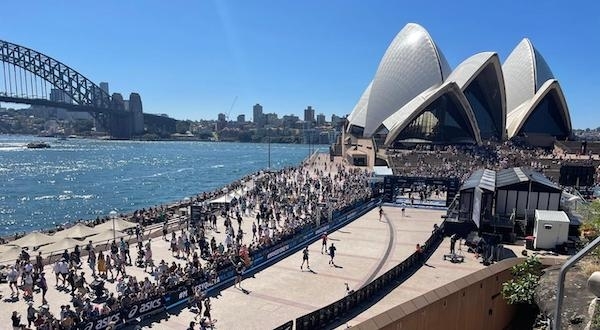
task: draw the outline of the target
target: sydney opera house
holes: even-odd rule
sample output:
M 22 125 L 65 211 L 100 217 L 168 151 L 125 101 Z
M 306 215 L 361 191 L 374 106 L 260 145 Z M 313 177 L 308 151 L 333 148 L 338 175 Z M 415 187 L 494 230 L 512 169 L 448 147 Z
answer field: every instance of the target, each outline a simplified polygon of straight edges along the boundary
M 556 140 L 563 140 L 571 136 L 571 121 L 567 105 L 559 83 L 541 54 L 528 39 L 523 39 L 514 49 L 502 64 L 496 52 L 482 52 L 469 57 L 452 70 L 442 52 L 425 29 L 419 25 L 410 23 L 399 32 L 387 49 L 372 80 L 368 85 L 348 118 L 347 134 L 361 138 L 374 138 L 379 147 L 391 148 L 405 144 L 480 144 L 484 141 L 501 141 L 518 137 L 526 139 L 533 145 L 547 145 Z

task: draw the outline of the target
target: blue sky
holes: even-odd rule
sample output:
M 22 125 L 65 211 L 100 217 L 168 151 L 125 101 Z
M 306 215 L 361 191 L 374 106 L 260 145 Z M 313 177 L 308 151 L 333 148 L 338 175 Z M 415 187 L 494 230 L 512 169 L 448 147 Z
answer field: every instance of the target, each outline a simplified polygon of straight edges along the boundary
M 600 91 L 598 58 L 600 43 L 600 16 L 598 3 L 573 4 L 563 1 L 415 1 L 306 0 L 302 1 L 267 0 L 239 1 L 203 0 L 191 1 L 44 1 L 21 0 L 3 3 L 0 38 L 38 50 L 70 66 L 94 81 L 109 81 L 111 90 L 126 95 L 134 91 L 141 94 L 145 112 L 166 113 L 177 119 L 216 119 L 218 112 L 228 113 L 233 101 L 238 96 L 229 117 L 245 114 L 251 120 L 253 104 L 262 103 L 265 112 L 301 115 L 306 105 L 312 105 L 318 113 L 348 115 L 372 77 L 389 43 L 407 22 L 419 23 L 427 29 L 453 68 L 472 54 L 483 51 L 497 51 L 503 61 L 523 37 L 528 37 L 543 55 L 560 82 L 567 99 L 575 128 L 598 127 L 600 122 L 596 97 Z

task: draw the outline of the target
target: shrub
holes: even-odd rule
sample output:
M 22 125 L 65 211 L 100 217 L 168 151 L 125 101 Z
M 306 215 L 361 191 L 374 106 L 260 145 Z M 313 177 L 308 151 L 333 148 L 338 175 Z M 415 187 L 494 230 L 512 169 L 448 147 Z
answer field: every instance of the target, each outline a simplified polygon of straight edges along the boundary
M 542 263 L 535 257 L 530 257 L 523 262 L 512 267 L 511 272 L 514 278 L 502 284 L 502 297 L 510 304 L 532 304 L 534 300 L 534 294 L 542 272 Z

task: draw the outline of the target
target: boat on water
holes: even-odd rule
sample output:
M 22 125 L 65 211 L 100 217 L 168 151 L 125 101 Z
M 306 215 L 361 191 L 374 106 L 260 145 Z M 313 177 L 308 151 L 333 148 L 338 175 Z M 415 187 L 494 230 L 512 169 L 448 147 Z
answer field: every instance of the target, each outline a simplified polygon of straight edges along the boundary
M 26 147 L 30 149 L 39 149 L 50 148 L 50 146 L 48 143 L 42 142 L 31 142 L 27 144 Z

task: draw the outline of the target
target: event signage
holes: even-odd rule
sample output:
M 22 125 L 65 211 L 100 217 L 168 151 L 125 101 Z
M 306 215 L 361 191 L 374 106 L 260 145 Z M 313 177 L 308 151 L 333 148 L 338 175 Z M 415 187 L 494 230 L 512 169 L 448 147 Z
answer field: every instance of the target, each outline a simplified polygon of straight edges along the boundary
M 286 244 L 282 246 L 281 247 L 274 250 L 267 254 L 267 259 L 269 259 L 282 253 L 288 250 L 289 248 L 289 244 Z
M 141 317 L 148 314 L 152 314 L 164 308 L 164 304 L 163 297 L 157 297 L 149 299 L 143 301 L 132 304 L 129 310 L 124 311 L 124 315 L 125 322 L 129 322 L 134 319 Z
M 164 299 L 165 308 L 170 309 L 188 301 L 189 294 L 188 293 L 188 286 L 184 283 L 169 292 L 165 294 Z
M 207 281 L 200 283 L 195 286 L 194 291 L 201 290 L 199 291 L 203 291 L 206 290 L 212 286 L 212 285 L 217 284 L 220 282 L 221 276 L 218 276 L 215 280 L 211 282 Z
M 81 324 L 78 329 L 85 330 L 103 330 L 107 328 L 109 324 L 120 324 L 122 321 L 120 311 L 115 312 L 110 314 L 94 320 L 90 320 Z

